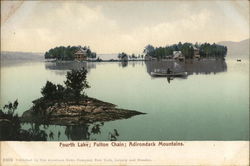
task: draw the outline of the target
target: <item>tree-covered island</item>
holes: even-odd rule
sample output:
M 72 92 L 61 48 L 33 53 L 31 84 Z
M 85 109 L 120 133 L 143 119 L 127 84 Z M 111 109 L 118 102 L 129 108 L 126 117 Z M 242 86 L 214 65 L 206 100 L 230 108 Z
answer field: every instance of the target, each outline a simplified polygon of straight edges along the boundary
M 188 42 L 184 43 L 179 42 L 178 44 L 168 45 L 164 47 L 155 47 L 149 44 L 145 47 L 143 51 L 144 55 L 143 54 L 139 55 L 132 54 L 130 55 L 126 53 L 122 52 L 117 55 L 118 60 L 111 59 L 109 60 L 103 60 L 97 57 L 96 53 L 91 51 L 91 49 L 87 46 L 68 46 L 66 47 L 62 46 L 53 48 L 46 52 L 44 56 L 46 60 L 47 59 L 67 60 L 72 61 L 70 60 L 87 61 L 95 61 L 99 62 L 108 61 L 108 62 L 112 61 L 114 62 L 119 61 L 123 62 L 130 61 L 138 61 L 158 59 L 178 59 L 180 60 L 198 58 L 209 58 L 224 59 L 227 53 L 227 47 L 213 43 L 214 44 L 206 43 L 199 44 L 197 43 L 193 44 Z
M 49 59 L 66 60 L 86 60 L 89 58 L 91 59 L 96 58 L 96 53 L 91 51 L 90 47 L 86 46 L 66 46 L 68 47 L 63 46 L 59 46 L 51 49 L 44 54 L 45 59 Z
M 195 43 L 196 44 L 188 43 L 183 43 L 183 45 L 180 41 L 178 44 L 174 44 L 169 46 L 161 47 L 155 47 L 151 45 L 147 45 L 144 50 L 145 55 L 145 59 L 149 60 L 154 59 L 184 59 L 203 58 L 225 58 L 225 57 L 227 53 L 227 47 L 213 43 L 214 44 L 205 43 L 201 44 Z

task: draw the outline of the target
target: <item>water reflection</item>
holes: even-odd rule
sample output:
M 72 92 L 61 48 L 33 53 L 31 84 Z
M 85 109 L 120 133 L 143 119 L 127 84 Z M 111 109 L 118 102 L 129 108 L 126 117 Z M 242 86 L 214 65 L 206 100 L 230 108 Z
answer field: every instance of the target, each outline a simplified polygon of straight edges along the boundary
M 104 125 L 104 124 L 102 121 L 100 124 L 96 124 L 92 127 L 91 132 L 91 133 L 96 134 L 101 134 L 101 132 L 100 127 Z
M 54 62 L 45 62 L 45 69 L 54 71 L 56 74 L 61 75 L 65 75 L 66 71 L 69 70 L 78 70 L 84 67 L 84 68 L 88 70 L 89 73 L 92 68 L 96 68 L 96 63 L 92 62 L 86 62 L 70 61 L 56 61 Z
M 75 140 L 73 141 L 80 140 L 89 140 L 90 134 L 89 130 L 89 126 L 86 124 L 82 125 L 68 126 L 66 126 L 65 133 L 66 137 L 67 135 L 68 140 Z
M 119 134 L 117 130 L 118 129 L 115 129 L 111 132 L 109 132 L 109 140 L 112 141 L 116 141 L 117 139 L 118 136 L 119 138 Z
M 131 67 L 139 66 L 143 66 L 144 65 L 144 61 L 126 61 L 128 62 L 124 61 L 122 62 L 118 62 L 118 66 L 121 67 L 125 68 L 123 67 L 133 66 Z
M 227 71 L 227 65 L 225 60 L 219 59 L 203 59 L 199 60 L 195 59 L 194 60 L 178 61 L 174 60 L 156 61 L 134 62 L 109 62 L 111 63 L 104 62 L 103 63 L 99 62 L 82 62 L 72 61 L 50 62 L 46 62 L 45 65 L 45 69 L 54 71 L 57 74 L 61 75 L 65 75 L 66 71 L 69 70 L 75 69 L 76 70 L 80 69 L 85 66 L 89 73 L 91 69 L 95 69 L 97 65 L 104 64 L 102 65 L 113 63 L 118 63 L 118 66 L 124 68 L 130 66 L 134 67 L 137 65 L 142 65 L 140 66 L 146 65 L 147 72 L 150 76 L 152 71 L 153 72 L 166 72 L 169 68 L 171 71 L 178 72 L 187 72 L 189 76 L 190 75 L 195 74 L 209 74 L 213 73 L 214 74 Z
M 104 123 L 102 122 L 95 122 L 97 123 L 89 124 L 74 125 L 68 126 L 48 125 L 44 125 L 32 123 L 25 123 L 29 125 L 28 129 L 21 129 L 24 133 L 28 133 L 30 137 L 23 137 L 22 140 L 31 141 L 49 141 L 68 140 L 76 141 L 83 140 L 97 140 L 99 136 L 100 137 L 104 135 L 105 136 L 106 134 L 106 138 L 111 141 L 115 141 L 119 138 L 119 134 L 117 129 L 111 129 L 110 131 L 102 133 L 102 127 L 104 127 Z M 60 129 L 63 128 L 63 130 Z
M 96 140 L 98 136 L 102 135 L 100 134 L 107 134 L 108 136 L 108 140 L 112 141 L 116 141 L 118 139 L 119 135 L 117 129 L 113 129 L 113 131 L 109 131 L 108 133 L 102 133 L 101 130 L 101 129 L 104 125 L 104 123 L 102 122 L 96 122 L 98 123 L 90 124 L 78 125 L 70 126 L 66 126 L 65 132 L 65 136 L 66 134 L 68 140 L 75 140 L 73 141 L 82 140 Z
M 128 65 L 128 61 L 123 61 L 118 63 L 119 67 L 127 67 Z
M 30 124 L 30 128 L 28 129 L 22 129 L 20 125 L 18 126 L 13 125 L 15 124 L 14 122 L 10 122 L 6 121 L 6 123 L 1 122 L 0 125 L 0 140 L 5 141 L 46 141 L 48 136 L 45 130 L 41 129 L 39 124 L 33 124 L 35 123 Z
M 47 140 L 47 136 L 48 136 L 45 131 L 40 129 L 40 125 L 38 124 L 32 123 L 31 126 L 31 128 L 27 130 L 32 139 L 30 140 L 41 141 L 45 141 Z
M 152 72 L 167 72 L 168 68 L 169 69 L 174 72 L 187 72 L 187 77 L 188 75 L 197 74 L 209 74 L 213 73 L 214 74 L 227 71 L 227 65 L 225 61 L 220 59 L 214 60 L 216 59 L 203 59 L 199 60 L 187 60 L 184 62 L 177 61 L 173 60 L 163 61 L 147 61 L 145 62 L 148 74 L 151 75 Z M 171 79 L 167 80 L 170 81 Z

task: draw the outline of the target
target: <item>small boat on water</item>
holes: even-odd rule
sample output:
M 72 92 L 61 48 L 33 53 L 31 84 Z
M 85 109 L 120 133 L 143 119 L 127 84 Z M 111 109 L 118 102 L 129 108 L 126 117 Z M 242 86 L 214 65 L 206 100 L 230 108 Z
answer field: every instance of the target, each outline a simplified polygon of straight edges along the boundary
M 151 76 L 158 77 L 182 77 L 187 76 L 187 72 L 174 72 L 170 73 L 162 72 L 151 72 Z

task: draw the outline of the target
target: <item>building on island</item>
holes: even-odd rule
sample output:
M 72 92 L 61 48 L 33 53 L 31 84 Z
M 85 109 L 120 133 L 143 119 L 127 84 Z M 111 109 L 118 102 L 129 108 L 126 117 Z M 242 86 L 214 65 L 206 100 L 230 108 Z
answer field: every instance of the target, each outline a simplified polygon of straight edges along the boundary
M 87 50 L 81 48 L 80 47 L 78 51 L 74 53 L 75 57 L 74 56 L 75 60 L 83 61 L 87 60 Z
M 184 60 L 185 58 L 182 53 L 181 51 L 173 51 L 173 59 Z
M 157 60 L 157 58 L 155 57 L 153 57 L 149 55 L 145 55 L 144 58 L 145 61 Z
M 195 47 L 193 47 L 194 51 L 194 56 L 192 57 L 199 59 L 200 58 L 199 49 Z

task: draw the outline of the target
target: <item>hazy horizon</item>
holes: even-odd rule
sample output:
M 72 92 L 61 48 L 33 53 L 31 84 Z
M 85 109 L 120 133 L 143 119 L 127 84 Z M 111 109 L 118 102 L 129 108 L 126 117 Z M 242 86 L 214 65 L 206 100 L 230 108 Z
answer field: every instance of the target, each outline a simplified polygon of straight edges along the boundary
M 29 51 L 17 51 L 19 50 L 16 51 L 0 50 L 2 52 L 14 52 L 27 53 L 42 54 L 44 54 L 47 50 L 43 52 L 39 52 Z M 222 42 L 235 42 L 235 43 L 247 40 L 250 40 L 250 38 L 249 38 L 247 39 L 246 39 L 238 41 L 222 41 L 216 42 L 216 43 L 220 44 Z M 117 54 L 121 52 L 115 52 L 107 53 L 97 52 L 97 54 L 102 55 L 103 54 L 104 55 L 108 54 L 106 55 L 111 54 Z M 215 42 L 212 42 L 209 44 L 214 43 L 215 43 Z M 66 44 L 65 46 L 67 46 Z M 140 54 L 139 52 L 138 54 Z
M 151 44 L 155 46 L 163 46 L 181 42 L 202 43 L 204 42 L 215 43 L 223 41 L 233 41 L 238 42 L 244 40 L 249 39 L 249 1 L 236 0 L 234 1 L 131 1 L 34 1 L 1 1 L 1 51 L 30 52 L 37 52 L 42 53 L 56 46 L 81 45 L 86 45 L 99 54 L 114 54 L 119 52 L 136 53 L 142 53 L 143 49 L 147 44 Z

